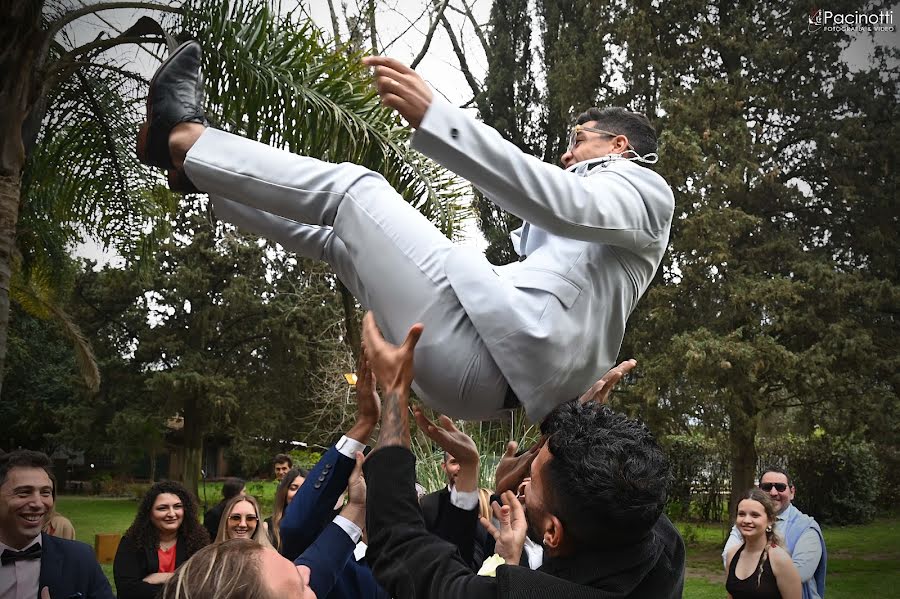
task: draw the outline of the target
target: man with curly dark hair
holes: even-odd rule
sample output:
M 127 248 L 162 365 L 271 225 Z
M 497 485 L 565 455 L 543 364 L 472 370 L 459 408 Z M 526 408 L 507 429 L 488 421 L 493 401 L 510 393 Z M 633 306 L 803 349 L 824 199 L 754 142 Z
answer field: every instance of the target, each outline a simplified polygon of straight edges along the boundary
M 122 537 L 114 561 L 114 576 L 119 599 L 154 599 L 159 593 L 163 585 L 173 574 L 176 568 L 186 561 L 197 551 L 210 543 L 209 535 L 199 522 L 197 501 L 184 486 L 174 481 L 162 481 L 153 485 L 142 500 L 133 523 Z
M 80 542 L 54 537 L 40 531 L 52 511 L 55 496 L 51 479 L 51 462 L 45 454 L 27 450 L 17 450 L 0 457 L 0 597 L 37 597 L 41 591 L 55 598 L 80 597 L 87 599 L 114 599 L 113 593 L 89 546 Z

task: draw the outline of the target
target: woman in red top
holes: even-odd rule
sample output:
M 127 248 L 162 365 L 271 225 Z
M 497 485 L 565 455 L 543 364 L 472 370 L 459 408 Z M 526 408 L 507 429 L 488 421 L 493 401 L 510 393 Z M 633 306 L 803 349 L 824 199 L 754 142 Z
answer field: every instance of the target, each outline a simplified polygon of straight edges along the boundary
M 119 599 L 154 599 L 176 568 L 209 542 L 209 535 L 199 522 L 197 504 L 186 488 L 176 482 L 164 481 L 153 485 L 143 499 L 133 523 L 123 536 L 116 553 L 113 570 Z

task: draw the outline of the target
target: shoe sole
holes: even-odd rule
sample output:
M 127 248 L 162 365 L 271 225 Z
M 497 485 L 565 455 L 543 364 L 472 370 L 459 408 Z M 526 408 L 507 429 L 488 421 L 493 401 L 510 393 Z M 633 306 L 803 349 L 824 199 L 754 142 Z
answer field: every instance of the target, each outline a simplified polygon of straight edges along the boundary
M 152 115 L 152 90 L 159 75 L 171 61 L 183 51 L 189 45 L 196 43 L 194 40 L 189 40 L 180 45 L 163 61 L 151 80 L 148 89 L 148 93 L 146 105 L 146 116 L 147 120 L 141 124 L 137 137 L 136 152 L 139 161 L 150 166 L 154 166 L 165 169 L 172 169 L 171 159 L 168 155 L 168 139 L 165 140 L 166 154 L 168 161 L 167 163 L 155 160 L 150 154 L 151 143 L 159 144 L 159 140 L 150 139 L 150 124 L 153 120 Z

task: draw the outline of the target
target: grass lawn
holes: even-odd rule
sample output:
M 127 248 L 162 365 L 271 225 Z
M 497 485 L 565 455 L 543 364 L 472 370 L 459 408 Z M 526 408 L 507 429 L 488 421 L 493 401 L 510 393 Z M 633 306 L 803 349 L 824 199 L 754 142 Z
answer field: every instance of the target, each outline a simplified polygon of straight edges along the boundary
M 900 518 L 889 519 L 879 519 L 870 525 L 842 527 L 825 527 L 824 532 L 828 550 L 827 599 L 872 599 L 895 596 L 900 588 Z M 687 577 L 684 594 L 684 599 L 721 599 L 725 597 L 724 582 L 725 578 L 721 560 L 721 548 L 729 530 L 718 524 L 690 524 L 679 523 L 678 527 L 687 541 Z M 78 539 L 93 546 L 95 533 L 123 532 L 130 526 L 137 508 L 137 502 L 133 500 L 74 496 L 60 496 L 56 508 L 73 522 Z M 272 482 L 248 484 L 248 491 L 264 500 L 263 512 L 269 511 L 275 486 Z M 207 484 L 207 497 L 212 505 L 213 497 L 220 497 L 220 485 Z M 112 565 L 101 566 L 112 583 Z

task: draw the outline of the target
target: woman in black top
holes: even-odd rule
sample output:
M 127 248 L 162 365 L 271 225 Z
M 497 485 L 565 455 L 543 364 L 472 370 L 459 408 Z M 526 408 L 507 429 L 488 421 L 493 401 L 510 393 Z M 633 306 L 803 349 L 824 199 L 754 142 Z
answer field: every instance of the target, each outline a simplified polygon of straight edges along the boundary
M 173 571 L 209 542 L 209 535 L 199 522 L 197 502 L 183 485 L 172 481 L 163 481 L 153 485 L 143 498 L 131 527 L 123 534 L 114 559 L 113 571 L 119 599 L 154 599 L 160 592 L 164 583 L 173 576 Z
M 746 493 L 737 508 L 736 525 L 743 537 L 744 543 L 730 550 L 728 557 L 728 574 L 725 586 L 730 599 L 801 599 L 802 593 L 800 576 L 788 553 L 777 544 L 779 540 L 774 531 L 775 519 L 774 508 L 767 494 L 755 487 Z

